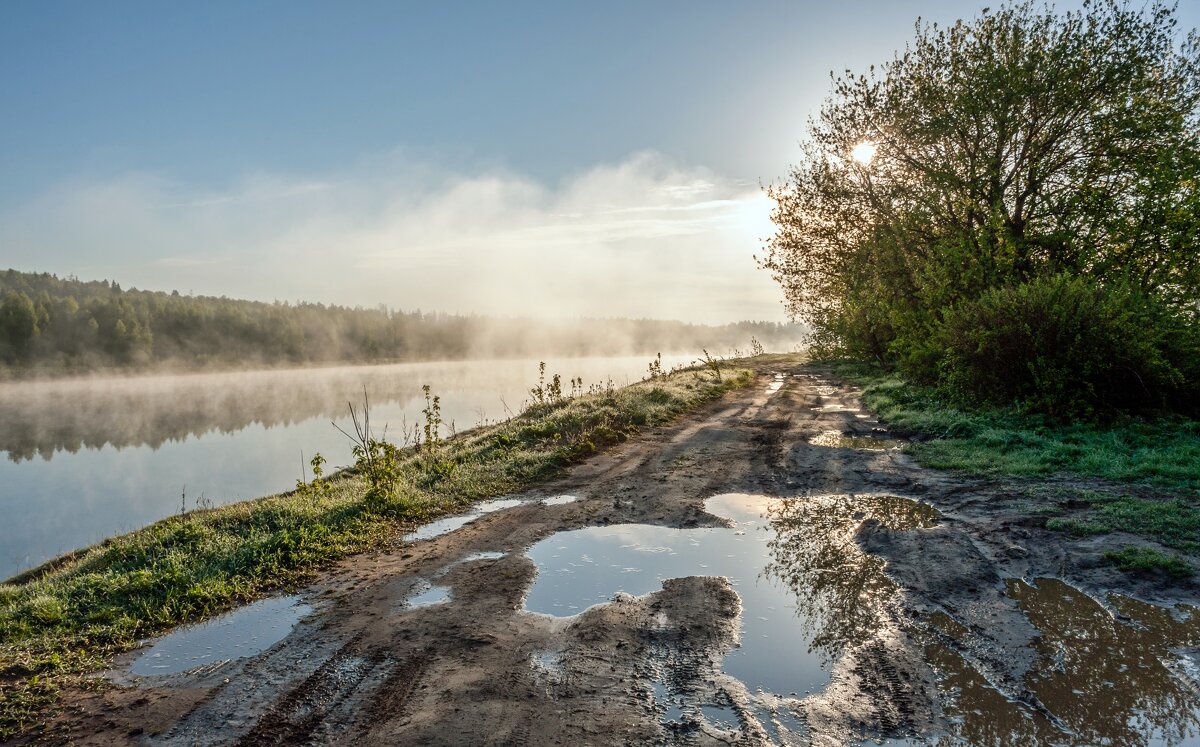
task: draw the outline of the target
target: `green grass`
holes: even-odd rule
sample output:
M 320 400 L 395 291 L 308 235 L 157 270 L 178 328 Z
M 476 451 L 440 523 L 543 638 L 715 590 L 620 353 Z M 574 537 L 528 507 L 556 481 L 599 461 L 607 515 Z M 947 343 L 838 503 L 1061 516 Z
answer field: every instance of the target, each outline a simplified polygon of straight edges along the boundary
M 1147 574 L 1161 571 L 1172 577 L 1183 578 L 1192 576 L 1195 572 L 1195 568 L 1185 560 L 1177 556 L 1161 552 L 1152 548 L 1135 546 L 1127 546 L 1119 550 L 1105 552 L 1105 557 L 1125 572 Z
M 1200 508 L 1195 501 L 1179 497 L 1152 499 L 1117 493 L 1102 493 L 1098 491 L 1078 491 L 1087 494 L 1086 498 L 1072 500 L 1070 509 L 1059 507 L 1058 514 L 1070 511 L 1071 515 L 1049 518 L 1046 525 L 1049 529 L 1067 532 L 1077 536 L 1089 536 L 1121 531 L 1150 538 L 1163 545 L 1188 554 L 1200 555 Z M 1035 496 L 1040 491 L 1032 491 Z
M 1104 426 L 1088 423 L 1060 424 L 1013 409 L 988 409 L 969 412 L 950 406 L 931 389 L 913 385 L 900 378 L 866 366 L 840 363 L 834 370 L 863 387 L 863 402 L 899 434 L 915 438 L 909 450 L 921 464 L 938 469 L 953 469 L 979 475 L 1035 476 L 1056 474 L 1098 478 L 1120 483 L 1138 483 L 1195 494 L 1200 493 L 1200 422 L 1176 416 L 1149 420 L 1127 418 Z
M 0 740 L 36 727 L 63 684 L 81 684 L 80 675 L 103 667 L 115 654 L 180 623 L 198 620 L 281 588 L 294 588 L 337 559 L 395 541 L 402 531 L 443 514 L 457 511 L 480 499 L 526 488 L 646 427 L 663 424 L 752 380 L 752 371 L 727 365 L 719 383 L 706 371 L 685 371 L 620 389 L 539 405 L 508 422 L 472 430 L 444 443 L 437 454 L 404 452 L 401 463 L 402 484 L 389 501 L 363 500 L 368 487 L 352 470 L 330 479 L 330 490 L 317 494 L 294 492 L 171 518 L 89 548 L 0 585 Z

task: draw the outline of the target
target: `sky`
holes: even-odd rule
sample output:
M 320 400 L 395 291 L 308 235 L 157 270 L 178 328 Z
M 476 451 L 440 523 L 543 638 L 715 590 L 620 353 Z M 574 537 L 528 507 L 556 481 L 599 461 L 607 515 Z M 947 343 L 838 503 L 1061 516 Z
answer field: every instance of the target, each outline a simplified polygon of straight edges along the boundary
M 705 322 L 784 318 L 779 289 L 753 259 L 772 230 L 762 185 L 781 180 L 799 156 L 798 140 L 830 89 L 829 74 L 885 62 L 912 37 L 916 17 L 944 23 L 974 15 L 982 5 L 964 2 L 509 2 L 503 3 L 305 2 L 14 2 L 0 3 L 0 267 L 117 280 L 124 286 L 246 298 L 511 315 L 659 317 Z M 1185 4 L 1178 16 L 1185 29 L 1200 25 L 1200 10 Z

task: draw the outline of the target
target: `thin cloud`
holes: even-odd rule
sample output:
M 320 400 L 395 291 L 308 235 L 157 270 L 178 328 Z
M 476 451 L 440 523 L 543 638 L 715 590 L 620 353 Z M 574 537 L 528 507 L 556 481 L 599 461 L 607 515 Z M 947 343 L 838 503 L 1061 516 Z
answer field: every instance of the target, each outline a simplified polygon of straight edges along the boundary
M 264 299 L 300 299 L 357 305 L 542 316 L 646 316 L 717 322 L 749 318 L 782 319 L 776 287 L 751 259 L 769 229 L 769 203 L 755 186 L 723 178 L 704 168 L 676 165 L 656 153 L 637 153 L 617 163 L 599 164 L 552 185 L 496 168 L 476 173 L 450 172 L 394 154 L 343 173 L 300 176 L 253 173 L 221 189 L 195 187 L 148 174 L 130 174 L 103 181 L 69 182 L 0 217 L 0 245 L 5 246 L 4 264 L 86 277 L 113 277 L 128 285 Z

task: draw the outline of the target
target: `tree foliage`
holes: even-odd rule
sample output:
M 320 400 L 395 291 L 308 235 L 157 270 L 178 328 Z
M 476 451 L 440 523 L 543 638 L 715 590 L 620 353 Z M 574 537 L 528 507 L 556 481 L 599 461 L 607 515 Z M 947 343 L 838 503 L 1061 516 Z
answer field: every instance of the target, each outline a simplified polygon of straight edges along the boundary
M 810 127 L 801 160 L 784 183 L 769 187 L 777 230 L 762 262 L 782 284 L 791 314 L 810 323 L 817 351 L 844 354 L 900 365 L 920 379 L 936 381 L 943 354 L 938 335 L 947 312 L 991 289 L 1064 273 L 1084 277 L 1097 286 L 1127 285 L 1195 323 L 1200 286 L 1200 126 L 1200 45 L 1194 32 L 1182 39 L 1172 8 L 1157 4 L 1134 9 L 1110 0 L 1062 14 L 1026 2 L 1002 7 L 948 27 L 917 23 L 914 41 L 891 61 L 864 74 L 847 73 L 834 79 L 832 94 Z M 862 142 L 874 144 L 874 157 L 865 163 L 851 156 Z

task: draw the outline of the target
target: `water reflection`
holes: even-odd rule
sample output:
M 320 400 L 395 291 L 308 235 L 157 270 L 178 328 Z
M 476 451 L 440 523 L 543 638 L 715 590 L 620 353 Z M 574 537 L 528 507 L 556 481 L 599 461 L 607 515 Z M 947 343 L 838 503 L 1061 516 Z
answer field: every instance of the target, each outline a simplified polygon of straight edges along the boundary
M 180 627 L 157 641 L 130 666 L 131 673 L 144 676 L 170 674 L 238 658 L 253 656 L 266 650 L 288 635 L 298 622 L 313 609 L 300 601 L 295 595 L 262 600 L 199 624 Z
M 867 639 L 878 624 L 882 605 L 895 586 L 884 576 L 884 559 L 862 552 L 854 540 L 853 531 L 865 519 L 875 519 L 890 529 L 905 530 L 931 527 L 937 523 L 940 514 L 931 506 L 914 500 L 884 495 L 829 495 L 777 501 L 766 512 L 775 536 L 768 542 L 770 561 L 764 568 L 764 574 L 785 584 L 795 596 L 797 614 L 811 638 L 810 649 L 820 653 L 828 660 L 838 656 L 847 644 Z
M 1007 590 L 1042 635 L 1035 644 L 1040 661 L 1026 680 L 1030 705 L 1011 702 L 1003 697 L 957 654 L 940 645 L 931 646 L 926 655 L 943 676 L 941 688 L 949 695 L 945 708 L 951 730 L 936 743 L 1007 746 L 1034 744 L 1072 746 L 1090 745 L 1175 746 L 1200 744 L 1200 686 L 1196 674 L 1196 648 L 1200 643 L 1200 613 L 1188 607 L 1174 611 L 1114 595 L 1109 600 L 1123 619 L 1119 620 L 1095 600 L 1056 579 L 1040 579 L 1034 584 L 1010 579 Z
M 1029 687 L 1075 736 L 1074 744 L 1177 745 L 1200 737 L 1200 682 L 1185 688 L 1184 665 L 1190 661 L 1178 649 L 1200 646 L 1200 617 L 1194 609 L 1183 613 L 1184 619 L 1176 619 L 1169 610 L 1114 596 L 1114 605 L 1131 620 L 1129 625 L 1118 621 L 1096 601 L 1055 579 L 1040 579 L 1035 586 L 1017 580 L 1009 583 L 1009 594 L 1016 598 L 1042 636 L 1037 645 L 1042 665 L 1030 676 Z
M 884 578 L 882 559 L 863 553 L 853 541 L 853 528 L 869 517 L 897 530 L 927 527 L 937 523 L 938 513 L 929 505 L 899 497 L 876 495 L 841 495 L 788 499 L 731 494 L 715 496 L 706 502 L 707 511 L 734 521 L 731 528 L 676 529 L 643 525 L 602 526 L 558 533 L 532 546 L 527 553 L 538 566 L 538 576 L 524 603 L 529 611 L 561 616 L 576 614 L 589 606 L 608 601 L 618 591 L 639 595 L 658 590 L 665 580 L 695 575 L 726 576 L 738 594 L 742 605 L 740 645 L 724 656 L 724 671 L 744 682 L 751 691 L 762 690 L 779 695 L 819 689 L 828 681 L 828 664 L 847 643 L 868 638 L 877 621 L 878 609 L 894 587 Z
M 233 433 L 254 424 L 268 427 L 290 425 L 312 418 L 342 418 L 348 400 L 360 401 L 365 386 L 378 405 L 422 399 L 421 385 L 434 384 L 439 393 L 484 388 L 510 398 L 509 408 L 519 409 L 536 371 L 537 361 L 470 361 L 204 374 L 0 383 L 0 448 L 12 461 L 51 457 L 58 452 L 76 453 L 85 448 L 146 446 L 156 449 L 164 444 L 210 433 Z M 581 376 L 589 383 L 598 383 L 598 377 L 615 376 L 618 384 L 639 378 L 646 363 L 640 358 L 622 359 L 580 359 L 548 362 L 548 372 L 559 372 L 564 379 Z M 500 419 L 506 416 L 501 403 L 495 400 L 482 415 L 470 410 L 460 413 L 458 428 L 466 428 L 485 418 Z M 672 366 L 684 360 L 668 356 L 663 365 Z
M 875 451 L 883 451 L 902 448 L 906 442 L 900 440 L 881 437 L 876 437 L 875 435 L 865 436 L 846 435 L 839 431 L 825 431 L 810 439 L 809 444 L 825 447 Z

